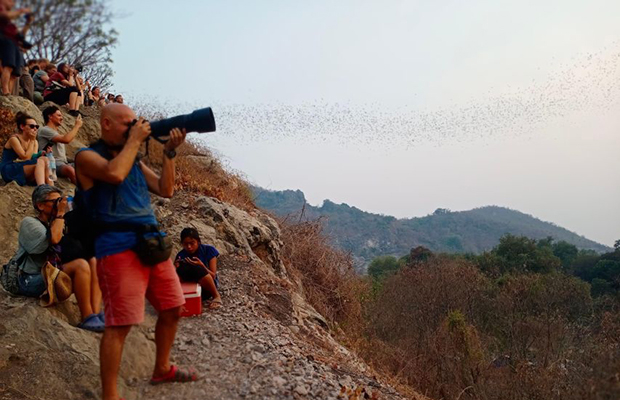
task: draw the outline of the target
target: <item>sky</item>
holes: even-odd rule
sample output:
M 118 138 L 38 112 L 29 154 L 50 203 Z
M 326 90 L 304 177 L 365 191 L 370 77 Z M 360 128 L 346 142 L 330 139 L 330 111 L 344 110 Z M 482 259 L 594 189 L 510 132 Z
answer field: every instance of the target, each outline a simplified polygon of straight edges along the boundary
M 114 1 L 110 5 L 120 15 L 113 27 L 119 32 L 119 44 L 114 50 L 114 92 L 123 93 L 129 104 L 153 103 L 173 113 L 212 106 L 219 130 L 191 138 L 211 148 L 229 167 L 244 174 L 250 182 L 272 190 L 300 189 L 314 206 L 326 199 L 372 212 L 404 218 L 428 215 L 439 207 L 457 211 L 495 204 L 525 212 L 607 245 L 620 238 L 620 118 L 620 29 L 616 16 L 620 14 L 620 1 L 525 1 L 363 1 L 272 1 Z

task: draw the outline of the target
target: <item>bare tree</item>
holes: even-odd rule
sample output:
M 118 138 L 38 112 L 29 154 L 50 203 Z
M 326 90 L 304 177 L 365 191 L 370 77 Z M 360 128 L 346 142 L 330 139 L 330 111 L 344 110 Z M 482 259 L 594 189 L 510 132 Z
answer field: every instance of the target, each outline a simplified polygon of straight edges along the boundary
M 19 6 L 31 8 L 34 15 L 34 21 L 30 30 L 28 39 L 34 46 L 26 55 L 30 58 L 45 58 L 55 63 L 67 62 L 73 65 L 80 65 L 84 67 L 83 76 L 93 84 L 104 88 L 109 86 L 113 72 L 111 68 L 111 50 L 117 42 L 118 34 L 110 25 L 115 16 L 105 0 L 18 0 Z

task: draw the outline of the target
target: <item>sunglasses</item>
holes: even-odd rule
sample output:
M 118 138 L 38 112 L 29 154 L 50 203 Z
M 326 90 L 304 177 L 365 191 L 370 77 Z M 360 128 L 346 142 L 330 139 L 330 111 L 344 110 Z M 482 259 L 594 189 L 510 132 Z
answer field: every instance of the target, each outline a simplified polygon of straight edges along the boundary
M 32 129 L 38 129 L 39 127 L 39 125 L 35 124 L 26 124 L 26 126 L 28 126 Z

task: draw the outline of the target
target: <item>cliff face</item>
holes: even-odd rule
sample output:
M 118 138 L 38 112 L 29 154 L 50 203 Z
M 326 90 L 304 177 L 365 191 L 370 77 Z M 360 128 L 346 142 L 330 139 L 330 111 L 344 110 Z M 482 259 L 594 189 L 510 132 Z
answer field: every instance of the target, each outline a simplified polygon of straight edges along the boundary
M 394 389 L 378 381 L 366 365 L 332 338 L 324 318 L 305 302 L 302 286 L 289 275 L 281 257 L 280 229 L 273 219 L 258 210 L 247 212 L 213 198 L 179 191 L 171 200 L 153 198 L 156 215 L 168 233 L 176 238 L 184 227 L 193 226 L 200 232 L 203 242 L 215 245 L 220 252 L 220 274 L 224 306 L 219 310 L 181 321 L 173 352 L 174 363 L 196 366 L 203 378 L 198 382 L 151 387 L 147 385 L 154 359 L 154 311 L 147 306 L 145 323 L 133 330 L 125 347 L 120 383 L 123 396 L 128 399 L 163 399 L 310 398 L 337 398 L 356 389 L 359 397 L 401 398 Z M 99 335 L 75 328 L 79 314 L 73 297 L 58 307 L 42 309 L 35 300 L 11 296 L 0 290 L 0 399 L 99 399 L 98 354 Z M 12 184 L 0 186 L 0 261 L 5 264 L 15 252 L 19 222 L 27 215 L 33 215 L 30 197 L 33 189 Z M 86 114 L 84 126 L 68 150 L 70 157 L 78 148 L 98 138 L 97 114 L 89 110 Z M 25 100 L 13 97 L 0 97 L 0 109 L 26 110 L 42 124 L 41 112 Z M 66 113 L 63 129 L 70 129 L 74 119 Z M 72 185 L 61 181 L 59 186 L 67 193 L 73 190 Z M 1 121 L 6 127 L 11 122 Z

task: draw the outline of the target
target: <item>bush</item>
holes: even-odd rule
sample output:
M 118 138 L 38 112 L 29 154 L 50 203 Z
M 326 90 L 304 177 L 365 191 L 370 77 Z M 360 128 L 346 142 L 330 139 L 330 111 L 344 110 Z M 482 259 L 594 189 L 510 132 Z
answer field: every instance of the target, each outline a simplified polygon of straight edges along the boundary
M 304 293 L 308 302 L 332 324 L 340 326 L 354 338 L 354 332 L 359 332 L 362 319 L 361 297 L 368 290 L 368 286 L 357 277 L 353 268 L 353 260 L 350 254 L 335 249 L 329 244 L 328 239 L 322 232 L 322 226 L 320 221 L 310 221 L 293 224 L 281 219 L 280 223 L 284 243 L 283 254 L 284 261 L 295 276 L 299 278 L 303 286 Z

